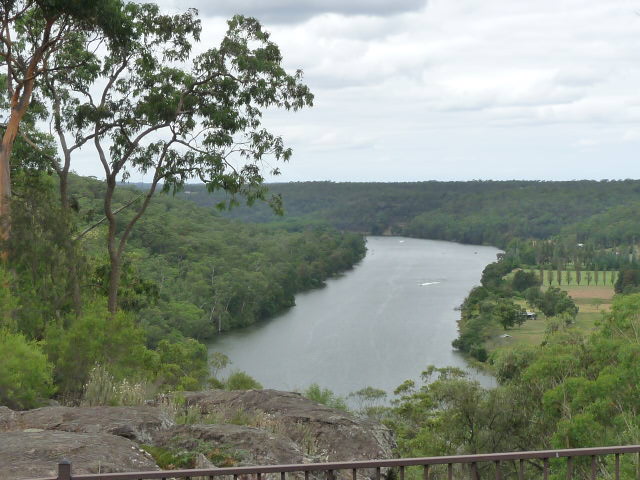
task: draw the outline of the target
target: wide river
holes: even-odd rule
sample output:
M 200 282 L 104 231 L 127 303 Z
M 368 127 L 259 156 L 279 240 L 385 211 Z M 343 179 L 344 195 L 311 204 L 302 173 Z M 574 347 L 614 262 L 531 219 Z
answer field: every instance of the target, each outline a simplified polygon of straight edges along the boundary
M 473 286 L 478 284 L 483 268 L 496 259 L 497 249 L 492 247 L 472 246 L 448 242 L 394 237 L 368 237 L 366 257 L 354 269 L 327 281 L 326 287 L 296 295 L 296 306 L 274 318 L 251 327 L 221 335 L 209 347 L 210 351 L 219 351 L 229 356 L 232 362 L 231 369 L 244 370 L 268 388 L 287 390 L 303 390 L 314 382 L 342 396 L 370 385 L 390 393 L 406 379 L 419 379 L 420 373 L 427 365 L 463 367 L 487 387 L 494 384 L 492 378 L 468 368 L 464 359 L 452 349 L 451 342 L 457 335 L 458 307 Z

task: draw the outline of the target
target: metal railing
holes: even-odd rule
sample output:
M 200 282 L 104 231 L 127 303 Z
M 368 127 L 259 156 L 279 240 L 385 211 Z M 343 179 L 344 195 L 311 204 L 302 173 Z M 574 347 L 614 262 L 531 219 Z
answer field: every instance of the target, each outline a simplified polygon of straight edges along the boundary
M 384 476 L 404 480 L 409 471 L 414 478 L 416 468 L 423 470 L 419 476 L 424 480 L 464 478 L 475 480 L 482 478 L 494 478 L 498 480 L 513 478 L 518 480 L 548 478 L 560 475 L 568 479 L 590 479 L 603 478 L 620 480 L 635 479 L 640 480 L 640 445 L 623 446 L 485 454 L 344 462 L 200 469 L 115 473 L 84 474 L 73 475 L 70 461 L 63 460 L 58 465 L 58 476 L 33 480 L 118 480 L 185 479 L 206 478 L 214 480 L 227 475 L 235 480 L 246 479 L 264 480 L 266 476 L 287 480 L 287 474 L 307 480 L 312 476 L 324 473 L 326 480 L 334 480 L 338 472 L 354 480 L 362 477 L 362 473 L 367 471 L 365 476 L 378 480 Z M 621 466 L 623 455 L 626 462 L 624 472 Z M 629 454 L 636 454 L 631 459 Z

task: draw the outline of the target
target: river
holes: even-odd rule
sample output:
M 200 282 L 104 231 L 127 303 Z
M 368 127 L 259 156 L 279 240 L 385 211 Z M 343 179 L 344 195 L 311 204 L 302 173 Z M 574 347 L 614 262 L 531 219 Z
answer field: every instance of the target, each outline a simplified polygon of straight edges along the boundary
M 314 382 L 342 396 L 369 385 L 391 392 L 406 379 L 419 379 L 420 372 L 428 365 L 461 367 L 466 369 L 485 386 L 494 386 L 493 378 L 469 368 L 463 357 L 452 349 L 451 342 L 457 335 L 457 321 L 460 313 L 454 309 L 460 305 L 472 287 L 478 284 L 483 267 L 495 260 L 499 250 L 492 247 L 465 245 L 450 242 L 394 237 L 368 237 L 366 257 L 353 269 L 336 278 L 328 279 L 326 287 L 296 295 L 296 305 L 279 316 L 251 327 L 223 334 L 209 345 L 209 350 L 221 352 L 229 356 L 232 362 L 230 369 L 244 370 L 268 388 L 287 390 L 303 390 Z

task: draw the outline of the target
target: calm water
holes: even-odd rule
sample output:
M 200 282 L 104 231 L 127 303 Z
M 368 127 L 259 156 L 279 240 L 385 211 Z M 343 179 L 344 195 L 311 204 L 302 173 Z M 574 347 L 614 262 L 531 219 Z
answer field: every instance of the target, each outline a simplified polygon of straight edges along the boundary
M 268 388 L 287 390 L 303 389 L 314 382 L 342 396 L 366 386 L 371 386 L 391 392 L 406 379 L 417 379 L 426 365 L 467 367 L 464 359 L 452 349 L 451 342 L 457 335 L 456 321 L 460 313 L 454 309 L 459 306 L 472 287 L 478 284 L 483 268 L 496 259 L 497 248 L 397 237 L 368 237 L 368 254 L 362 262 L 341 277 L 329 280 L 325 288 L 296 295 L 296 306 L 276 318 L 246 329 L 224 334 L 210 345 L 210 351 L 219 351 L 228 355 L 232 362 L 231 368 L 246 371 Z M 488 386 L 494 385 L 493 379 L 472 370 L 472 375 Z

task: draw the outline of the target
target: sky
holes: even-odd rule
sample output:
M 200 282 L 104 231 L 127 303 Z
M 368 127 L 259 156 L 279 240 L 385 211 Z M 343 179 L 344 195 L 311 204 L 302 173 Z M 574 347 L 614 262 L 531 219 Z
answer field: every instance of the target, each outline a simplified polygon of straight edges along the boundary
M 282 175 L 268 180 L 399 181 L 495 179 L 528 179 L 551 180 L 640 178 L 640 2 L 634 0 L 256 0 L 156 0 L 163 10 L 174 13 L 190 6 L 197 8 L 204 24 L 200 51 L 215 46 L 224 34 L 227 19 L 237 12 L 257 17 L 281 49 L 287 70 L 303 69 L 305 82 L 315 95 L 314 107 L 297 112 L 268 112 L 265 122 L 295 150 L 291 161 L 281 166 Z M 77 172 L 101 177 L 95 163 L 87 157 L 75 167 Z

